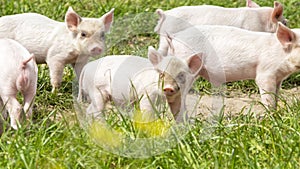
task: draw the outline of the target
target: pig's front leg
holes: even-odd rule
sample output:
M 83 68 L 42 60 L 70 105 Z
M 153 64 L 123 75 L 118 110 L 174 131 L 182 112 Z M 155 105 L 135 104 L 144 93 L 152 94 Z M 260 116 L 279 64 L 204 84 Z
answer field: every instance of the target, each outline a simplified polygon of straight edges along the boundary
M 161 95 L 156 93 L 154 94 L 149 94 L 146 92 L 144 96 L 140 99 L 139 104 L 142 115 L 141 119 L 138 120 L 142 120 L 139 122 L 149 123 L 147 122 L 152 122 L 156 120 L 159 113 L 165 109 L 165 100 L 164 96 Z M 167 107 L 168 110 L 166 111 L 170 111 L 170 109 L 171 108 Z
M 184 114 L 186 113 L 185 110 L 186 110 L 185 107 L 185 103 L 184 105 L 185 100 L 186 99 L 182 98 L 180 96 L 176 98 L 172 102 L 168 102 L 169 105 L 174 118 L 178 122 L 183 122 L 184 118 Z
M 47 63 L 49 67 L 51 83 L 52 87 L 52 93 L 53 93 L 60 87 L 62 80 L 63 72 L 65 64 L 64 62 L 59 60 L 55 60 L 55 56 L 53 60 L 51 57 L 48 61 L 47 59 Z
M 275 108 L 276 108 L 278 103 L 278 99 L 279 91 L 281 87 L 282 81 L 278 82 L 277 82 L 275 94 Z
M 261 102 L 266 106 L 269 108 L 276 108 L 277 92 L 279 91 L 277 90 L 278 84 L 277 86 L 276 81 L 274 78 L 263 76 L 259 76 L 256 78 L 256 82 L 259 88 L 260 93 L 261 97 Z
M 81 73 L 84 66 L 87 64 L 88 60 L 83 60 L 83 61 L 75 63 L 72 63 L 71 65 L 75 71 L 76 75 L 76 78 L 79 79 Z
M 176 122 L 180 123 L 189 122 L 187 121 L 189 117 L 188 118 L 188 114 L 186 106 L 186 98 L 184 97 L 185 98 L 181 98 L 180 103 L 179 101 L 174 105 L 176 105 L 176 109 L 174 110 L 171 110 L 177 112 L 177 114 L 174 114 L 174 119 L 175 117 Z M 172 107 L 170 108 L 172 109 Z

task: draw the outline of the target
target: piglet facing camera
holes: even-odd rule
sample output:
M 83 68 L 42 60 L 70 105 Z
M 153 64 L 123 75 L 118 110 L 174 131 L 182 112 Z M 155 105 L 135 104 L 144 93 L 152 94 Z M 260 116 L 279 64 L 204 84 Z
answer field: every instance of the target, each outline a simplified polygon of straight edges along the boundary
M 26 48 L 30 52 L 35 54 L 36 61 L 38 64 L 47 63 L 49 67 L 52 89 L 53 92 L 61 85 L 63 70 L 66 64 L 71 64 L 75 69 L 78 78 L 83 67 L 91 56 L 96 56 L 102 54 L 105 49 L 105 33 L 109 32 L 113 20 L 114 8 L 99 18 L 86 18 L 79 16 L 70 6 L 65 15 L 65 22 L 58 22 L 40 14 L 32 13 L 28 13 L 5 16 L 0 18 L 0 38 L 10 38 L 16 40 Z
M 1 107 L 5 106 L 3 110 L 7 110 L 9 114 L 11 127 L 18 130 L 18 123 L 20 122 L 23 110 L 26 114 L 26 118 L 30 118 L 32 114 L 32 108 L 34 100 L 36 93 L 37 81 L 37 77 L 38 69 L 34 59 L 34 55 L 29 53 L 22 45 L 15 41 L 11 39 L 0 39 L 0 60 L 1 58 L 0 67 L 0 87 Z M 16 97 L 18 92 L 20 92 L 24 98 L 24 107 L 19 103 Z
M 87 64 L 83 70 L 79 80 L 79 92 L 78 101 L 83 102 L 82 98 L 87 98 L 89 105 L 86 110 L 86 114 L 90 115 L 97 118 L 102 112 L 105 106 L 108 101 L 114 101 L 114 105 L 119 106 L 129 103 L 138 102 L 140 110 L 144 113 L 145 117 L 149 117 L 153 120 L 151 114 L 155 114 L 158 105 L 167 103 L 171 113 L 173 114 L 175 119 L 182 118 L 182 115 L 185 111 L 185 98 L 187 93 L 195 79 L 202 64 L 199 55 L 194 55 L 185 59 L 173 56 L 164 57 L 152 47 L 149 47 L 148 52 L 148 59 L 136 56 L 126 55 L 121 55 L 107 56 Z

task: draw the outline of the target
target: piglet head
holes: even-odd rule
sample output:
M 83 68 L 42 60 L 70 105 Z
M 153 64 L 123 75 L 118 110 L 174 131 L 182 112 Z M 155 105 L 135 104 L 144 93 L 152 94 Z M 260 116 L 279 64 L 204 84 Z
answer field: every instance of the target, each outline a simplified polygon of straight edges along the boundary
M 195 54 L 190 56 L 185 59 L 184 59 L 170 55 L 165 57 L 163 56 L 157 51 L 152 47 L 149 47 L 148 51 L 148 55 L 149 59 L 155 68 L 160 72 L 162 72 L 162 73 L 166 80 L 174 78 L 176 82 L 177 83 L 179 88 L 186 89 L 185 85 L 190 85 L 195 79 L 202 66 L 201 54 Z
M 163 92 L 167 99 L 169 103 L 172 103 L 179 95 L 180 97 L 180 88 L 176 80 L 170 73 L 171 72 L 166 71 L 166 69 L 160 68 L 160 63 L 161 65 L 164 58 L 164 57 L 154 49 L 152 48 L 153 47 L 149 48 L 149 53 L 148 55 L 151 62 L 156 69 L 159 74 L 159 81 L 161 85 Z M 173 66 L 171 62 L 169 66 Z
M 152 47 L 148 47 L 148 56 L 150 61 L 156 69 L 164 79 L 163 90 L 166 97 L 167 97 L 168 103 L 175 103 L 180 104 L 179 109 L 174 112 L 184 111 L 185 104 L 185 100 L 186 96 L 197 76 L 201 68 L 202 64 L 201 57 L 198 55 L 192 55 L 186 59 L 182 59 L 179 57 L 171 56 L 171 55 L 164 57 L 157 51 Z
M 298 70 L 300 69 L 300 41 L 299 36 L 300 38 L 300 29 L 292 29 L 292 30 L 280 23 L 277 25 L 279 25 L 277 29 L 276 34 L 278 40 L 282 46 L 287 55 L 286 57 L 292 66 L 294 66 L 295 69 Z
M 113 9 L 99 18 L 83 18 L 78 15 L 70 6 L 65 16 L 65 21 L 68 29 L 73 35 L 73 43 L 81 55 L 88 56 L 96 56 L 102 54 L 105 48 L 105 33 L 109 32 L 111 26 L 113 21 L 114 11 L 114 9 Z

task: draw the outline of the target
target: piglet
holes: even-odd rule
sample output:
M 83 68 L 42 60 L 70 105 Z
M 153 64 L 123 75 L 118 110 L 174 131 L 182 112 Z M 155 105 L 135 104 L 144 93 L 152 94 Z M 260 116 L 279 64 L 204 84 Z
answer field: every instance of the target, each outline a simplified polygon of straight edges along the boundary
M 208 25 L 196 26 L 177 33 L 173 35 L 168 39 L 169 45 L 169 52 L 174 55 L 183 57 L 184 58 L 195 52 L 203 52 L 202 58 L 203 68 L 198 74 L 208 80 L 212 83 L 217 86 L 225 82 L 235 81 L 249 79 L 255 79 L 261 95 L 261 102 L 268 107 L 276 107 L 276 99 L 283 80 L 293 73 L 299 70 L 300 66 L 300 29 L 290 29 L 281 23 L 279 23 L 276 33 L 254 32 L 233 27 L 226 26 Z
M 168 43 L 165 41 L 166 33 L 171 34 L 181 31 L 187 28 L 192 27 L 196 25 L 224 25 L 237 27 L 253 31 L 264 32 L 276 32 L 277 23 L 278 21 L 286 24 L 286 21 L 283 16 L 283 5 L 278 2 L 274 2 L 274 8 L 267 7 L 253 8 L 243 7 L 245 8 L 226 8 L 215 6 L 206 5 L 196 6 L 185 6 L 179 7 L 166 11 L 162 11 L 161 9 L 157 9 L 156 13 L 159 15 L 159 20 L 157 25 L 154 30 L 160 35 L 159 50 L 163 55 L 167 54 Z
M 58 22 L 40 14 L 32 13 L 28 13 L 5 16 L 0 18 L 0 38 L 10 38 L 16 40 L 31 52 L 35 54 L 36 61 L 38 64 L 47 63 L 49 67 L 52 89 L 54 92 L 61 84 L 64 67 L 67 64 L 71 64 L 75 69 L 78 78 L 82 69 L 82 68 L 87 62 L 89 57 L 99 55 L 104 52 L 105 44 L 105 33 L 109 31 L 113 20 L 113 15 L 114 9 L 99 18 L 81 18 L 70 6 L 65 16 L 65 22 Z
M 141 57 L 128 55 L 111 56 L 107 56 L 89 63 L 84 67 L 79 80 L 79 91 L 78 100 L 80 104 L 85 97 L 90 103 L 86 112 L 94 117 L 98 117 L 108 101 L 113 101 L 115 105 L 120 106 L 127 105 L 134 102 L 139 104 L 140 110 L 145 113 L 145 117 L 153 117 L 155 110 L 153 107 L 157 108 L 161 104 L 165 102 L 169 105 L 170 111 L 178 121 L 182 121 L 187 116 L 184 116 L 185 110 L 185 98 L 195 79 L 201 66 L 201 61 L 199 55 L 192 55 L 184 59 L 172 56 L 163 57 L 161 54 L 151 47 L 148 48 L 148 56 L 149 60 Z
M 0 87 L 1 107 L 5 106 L 5 108 L 9 114 L 11 127 L 17 130 L 18 126 L 18 122 L 20 122 L 22 114 L 22 105 L 18 101 L 16 97 L 18 92 L 22 94 L 24 98 L 24 103 L 23 110 L 26 114 L 26 118 L 30 118 L 32 113 L 32 107 L 36 93 L 38 68 L 34 60 L 34 56 L 27 51 L 22 45 L 11 39 L 5 39 L 0 39 L 0 60 L 1 58 L 0 67 Z

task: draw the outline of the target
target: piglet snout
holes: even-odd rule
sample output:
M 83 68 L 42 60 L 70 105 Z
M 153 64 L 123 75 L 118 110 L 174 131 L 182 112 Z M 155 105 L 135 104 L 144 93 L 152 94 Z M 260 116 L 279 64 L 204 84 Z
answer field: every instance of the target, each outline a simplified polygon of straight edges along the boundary
M 102 49 L 99 47 L 94 47 L 91 51 L 92 54 L 94 55 L 98 55 L 102 53 Z
M 174 89 L 169 87 L 170 88 L 164 88 L 163 90 L 167 95 L 171 95 L 175 92 Z
M 177 88 L 170 85 L 165 85 L 167 86 L 164 86 L 163 90 L 165 95 L 167 96 L 171 96 L 177 93 L 178 89 L 175 89 Z

